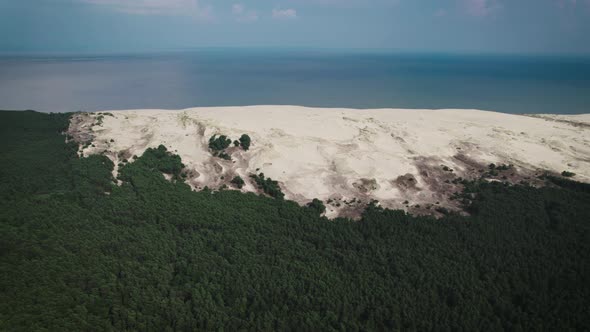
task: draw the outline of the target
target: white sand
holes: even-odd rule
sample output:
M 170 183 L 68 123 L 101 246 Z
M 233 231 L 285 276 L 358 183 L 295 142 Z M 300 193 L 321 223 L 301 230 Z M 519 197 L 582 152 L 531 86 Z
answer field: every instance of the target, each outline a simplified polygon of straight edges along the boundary
M 590 114 L 571 116 L 542 115 L 538 117 L 514 115 L 474 110 L 426 110 L 380 109 L 369 110 L 308 108 L 292 106 L 252 106 L 239 107 L 197 108 L 177 111 L 163 110 L 142 110 L 110 111 L 115 117 L 105 116 L 102 124 L 93 126 L 95 148 L 85 149 L 85 154 L 113 151 L 110 155 L 117 164 L 117 152 L 126 151 L 128 156 L 142 154 L 146 148 L 163 144 L 171 151 L 179 154 L 187 167 L 198 172 L 187 182 L 196 188 L 206 186 L 215 187 L 229 181 L 237 173 L 248 182 L 248 174 L 262 172 L 267 176 L 279 181 L 287 198 L 303 203 L 315 198 L 323 199 L 340 198 L 377 199 L 386 207 L 400 208 L 404 199 L 414 204 L 429 204 L 435 201 L 448 202 L 431 182 L 433 174 L 425 174 L 446 165 L 458 175 L 468 177 L 468 173 L 476 167 L 455 157 L 461 155 L 484 165 L 491 163 L 514 164 L 519 172 L 541 169 L 560 173 L 565 170 L 574 172 L 578 181 L 590 182 Z M 234 162 L 213 158 L 207 147 L 208 139 L 214 134 L 226 134 L 233 140 L 246 132 L 252 139 L 251 150 L 246 152 L 235 148 L 230 150 Z M 416 187 L 406 190 L 396 183 L 396 178 L 410 173 L 417 181 Z M 345 212 L 342 208 L 330 207 L 327 213 L 329 218 Z M 248 183 L 243 191 L 254 191 L 252 184 Z

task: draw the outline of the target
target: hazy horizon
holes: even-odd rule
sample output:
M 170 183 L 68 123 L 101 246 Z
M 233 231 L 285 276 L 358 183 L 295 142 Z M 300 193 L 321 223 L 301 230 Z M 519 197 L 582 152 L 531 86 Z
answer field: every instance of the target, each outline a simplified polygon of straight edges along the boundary
M 287 52 L 292 54 L 316 52 L 326 54 L 332 53 L 337 55 L 358 54 L 380 55 L 417 56 L 439 56 L 492 57 L 512 57 L 535 58 L 543 59 L 546 58 L 572 58 L 583 59 L 590 58 L 590 52 L 586 53 L 576 53 L 558 52 L 548 53 L 511 52 L 489 51 L 484 52 L 470 51 L 448 51 L 426 50 L 404 50 L 388 48 L 362 48 L 340 47 L 301 47 L 279 46 L 273 47 L 259 46 L 205 46 L 201 47 L 174 48 L 162 49 L 122 50 L 99 51 L 95 50 L 81 51 L 83 50 L 74 50 L 68 51 L 64 50 L 56 51 L 0 51 L 0 58 L 17 57 L 68 57 L 79 56 L 83 57 L 104 56 L 152 56 L 176 54 L 227 51 L 256 52 Z

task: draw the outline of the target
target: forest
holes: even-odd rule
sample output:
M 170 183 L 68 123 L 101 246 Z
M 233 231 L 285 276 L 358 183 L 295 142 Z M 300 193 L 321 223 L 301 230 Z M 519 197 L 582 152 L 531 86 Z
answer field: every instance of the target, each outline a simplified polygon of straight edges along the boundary
M 440 219 L 407 215 L 404 211 L 385 210 L 372 203 L 358 222 L 346 219 L 329 220 L 320 216 L 323 206 L 319 200 L 302 207 L 274 192 L 274 181 L 257 176 L 258 185 L 275 194 L 276 198 L 231 190 L 193 190 L 181 180 L 182 161 L 163 146 L 149 149 L 140 157 L 121 166 L 118 186 L 111 173 L 114 164 L 105 156 L 78 157 L 76 143 L 66 143 L 64 134 L 70 114 L 47 114 L 28 111 L 2 111 L 0 121 L 0 331 L 119 331 L 270 330 L 303 331 L 498 331 L 589 330 L 590 319 L 590 185 L 563 178 L 547 178 L 548 185 L 542 188 L 481 181 L 470 183 L 469 217 L 450 214 Z M 167 181 L 162 173 L 174 175 Z

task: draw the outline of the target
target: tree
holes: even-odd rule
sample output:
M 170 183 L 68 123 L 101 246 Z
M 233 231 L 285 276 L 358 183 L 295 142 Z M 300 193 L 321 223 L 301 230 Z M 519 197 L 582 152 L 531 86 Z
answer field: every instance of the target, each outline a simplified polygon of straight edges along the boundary
M 231 160 L 231 156 L 225 152 L 221 152 L 216 156 L 218 157 L 225 160 Z
M 221 151 L 225 149 L 230 146 L 231 142 L 231 141 L 228 137 L 224 135 L 220 135 L 218 138 L 217 135 L 213 135 L 209 140 L 209 148 L 214 151 Z
M 262 191 L 272 197 L 279 199 L 284 199 L 284 194 L 281 189 L 277 181 L 273 180 L 270 178 L 265 178 L 264 174 L 260 173 L 259 175 L 253 174 L 250 177 L 254 180 L 258 187 L 258 188 L 264 190 Z
M 231 183 L 235 185 L 238 189 L 241 189 L 244 185 L 245 183 L 243 179 L 239 176 L 235 176 L 232 180 Z
M 325 206 L 322 201 L 316 198 L 314 198 L 311 202 L 307 204 L 307 207 L 315 211 L 320 215 L 324 213 L 326 209 Z
M 239 139 L 241 147 L 246 151 L 249 150 L 250 145 L 251 141 L 250 137 L 246 134 L 243 134 Z

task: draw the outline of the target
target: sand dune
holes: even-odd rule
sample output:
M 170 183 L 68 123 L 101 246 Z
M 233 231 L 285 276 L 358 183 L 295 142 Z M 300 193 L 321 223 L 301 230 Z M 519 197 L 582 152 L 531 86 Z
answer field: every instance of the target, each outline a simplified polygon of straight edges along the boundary
M 453 209 L 457 204 L 448 197 L 456 188 L 452 182 L 456 177 L 472 178 L 480 176 L 490 163 L 513 164 L 513 168 L 498 175 L 498 180 L 515 181 L 532 179 L 542 171 L 560 172 L 567 170 L 575 173 L 578 181 L 590 182 L 590 114 L 570 116 L 562 115 L 522 116 L 474 110 L 427 110 L 381 109 L 365 110 L 308 108 L 292 106 L 252 106 L 238 107 L 197 108 L 182 110 L 142 110 L 108 111 L 112 116 L 95 113 L 83 113 L 73 118 L 70 133 L 80 141 L 91 140 L 95 144 L 80 151 L 85 155 L 106 152 L 117 164 L 120 159 L 142 154 L 145 149 L 163 144 L 180 156 L 190 172 L 187 182 L 196 189 L 206 186 L 215 188 L 228 183 L 236 173 L 248 182 L 242 191 L 257 191 L 248 178 L 249 174 L 261 172 L 279 182 L 287 198 L 303 204 L 315 198 L 333 202 L 328 206 L 327 216 L 355 216 L 363 205 L 374 198 L 389 208 L 402 208 L 427 213 L 431 207 L 444 206 Z M 252 137 L 252 146 L 248 152 L 235 148 L 227 149 L 234 161 L 226 161 L 212 156 L 207 147 L 209 137 L 215 134 L 224 134 L 235 140 L 244 133 Z

